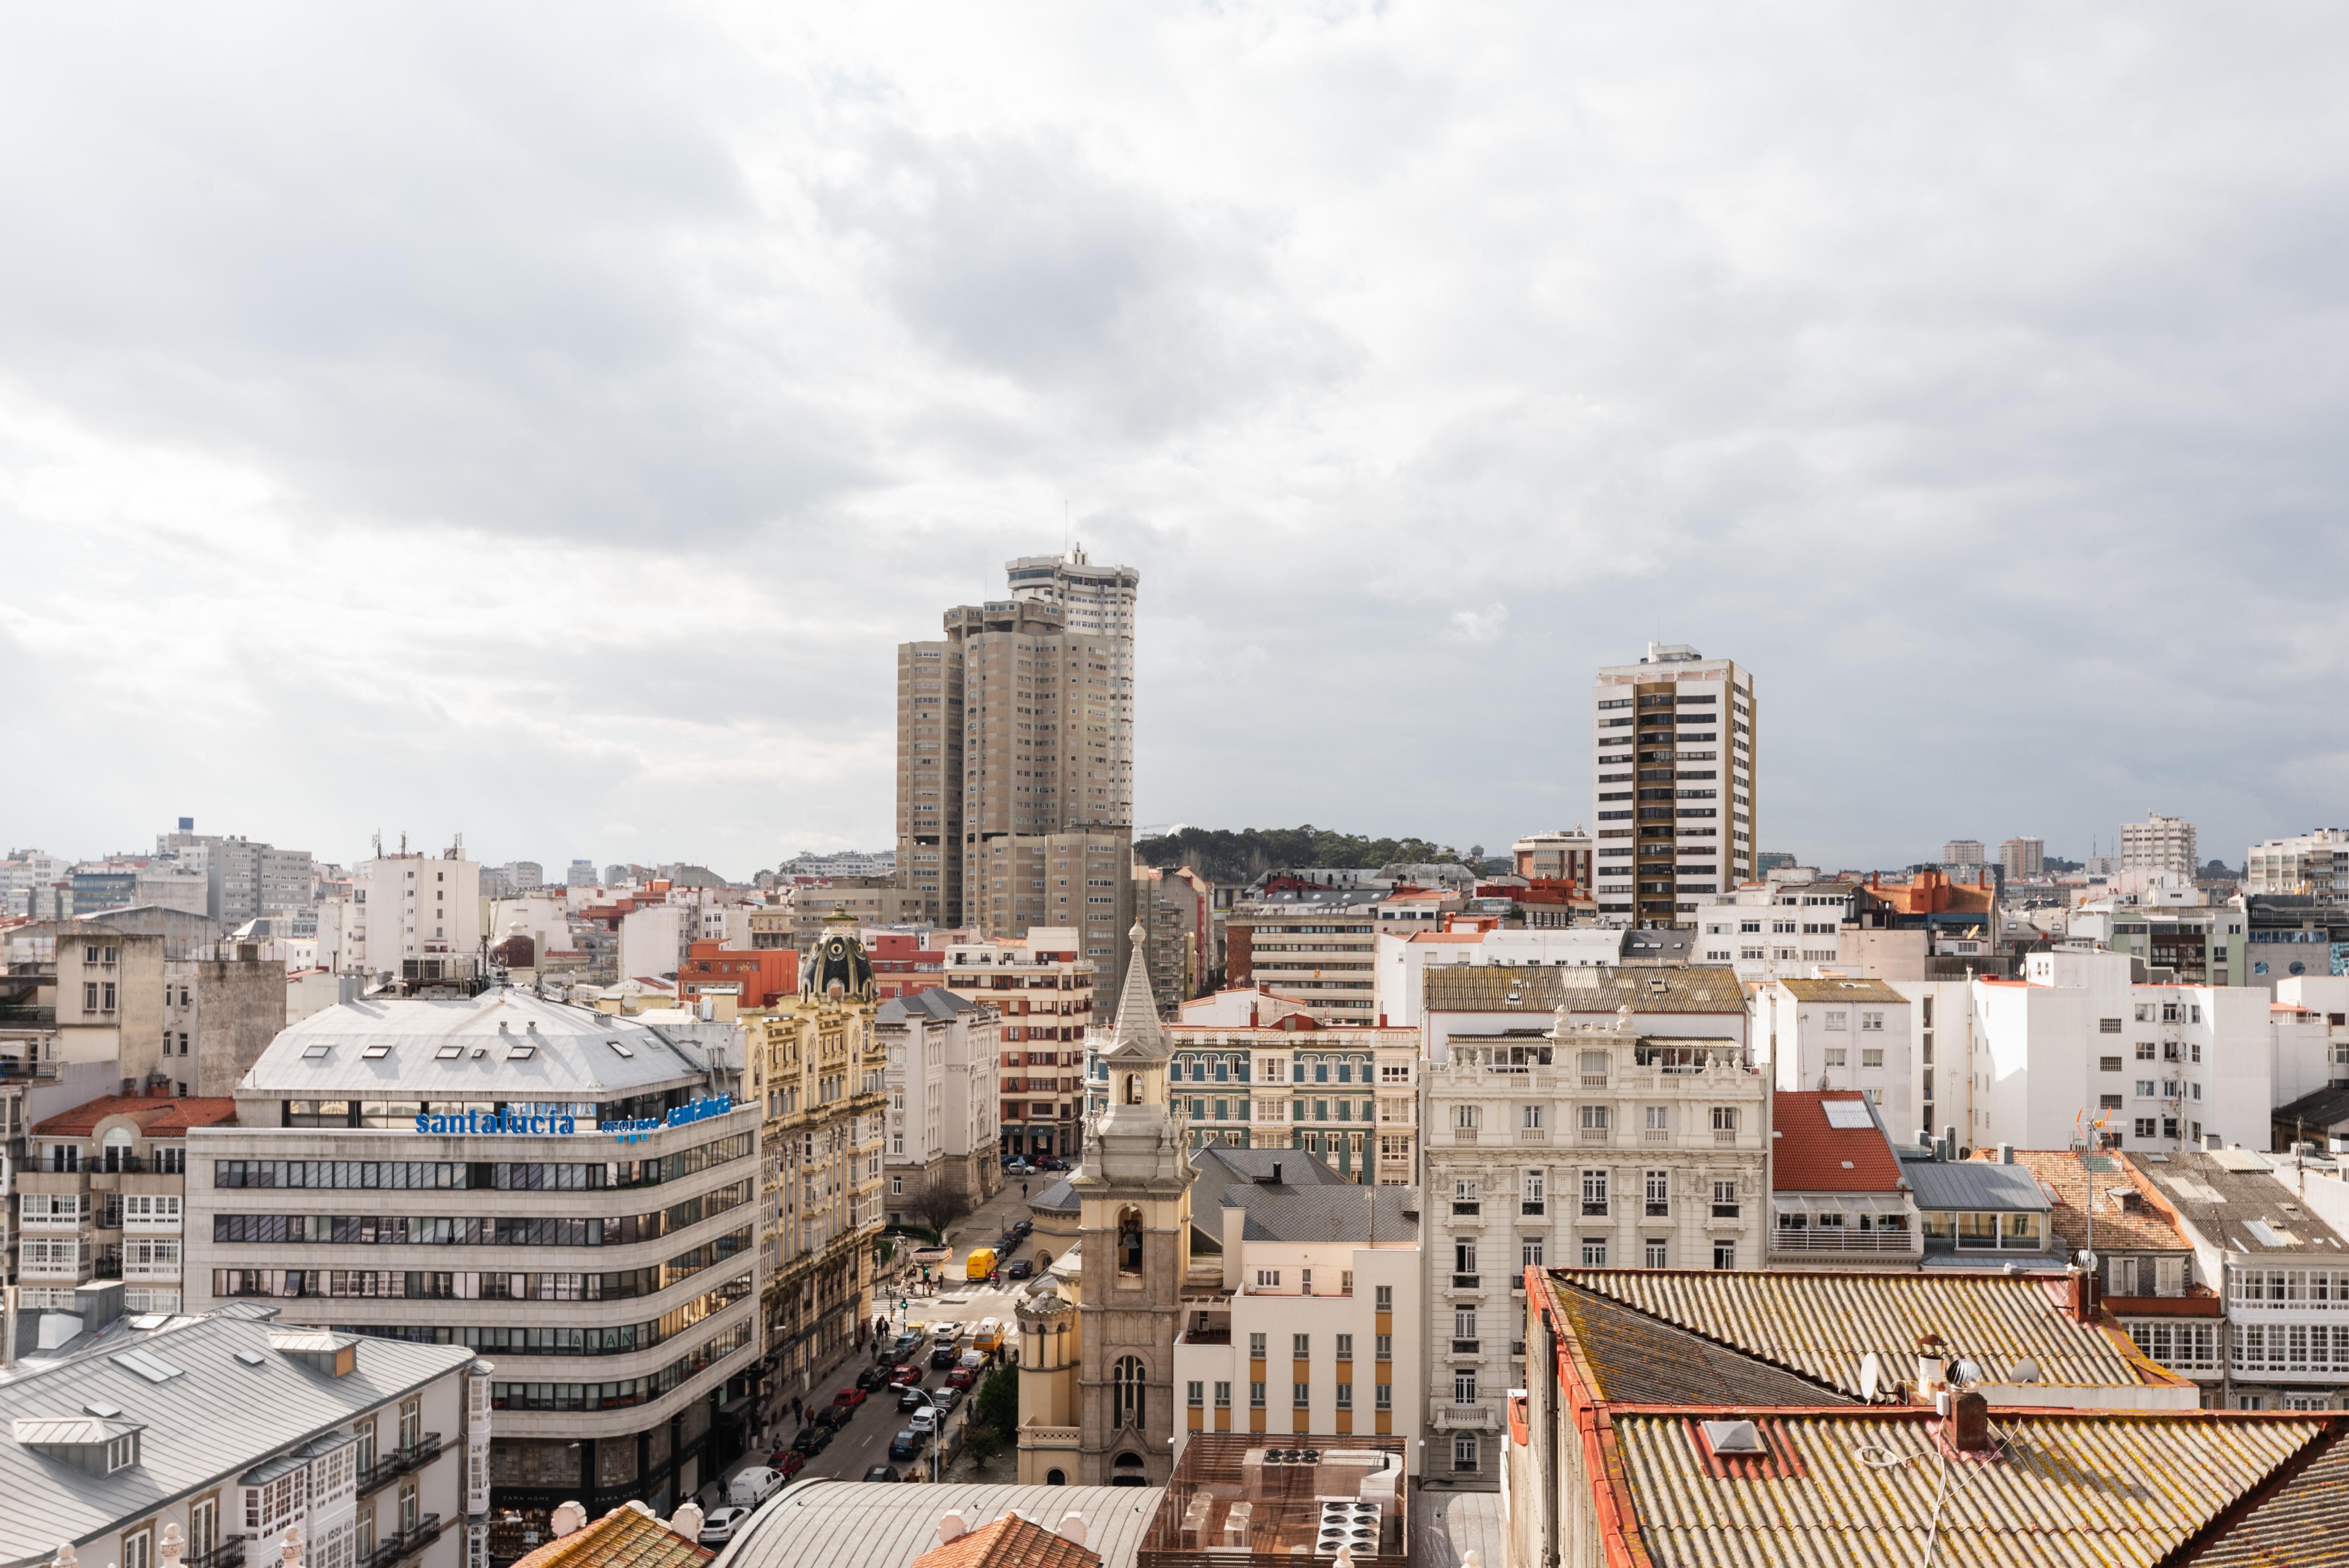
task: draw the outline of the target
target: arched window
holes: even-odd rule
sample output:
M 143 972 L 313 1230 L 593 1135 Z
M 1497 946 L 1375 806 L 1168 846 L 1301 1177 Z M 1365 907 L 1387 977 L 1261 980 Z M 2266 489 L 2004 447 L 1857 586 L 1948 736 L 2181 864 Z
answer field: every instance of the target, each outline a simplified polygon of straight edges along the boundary
M 1067 1484 L 1064 1471 L 1057 1468 L 1048 1470 L 1044 1482 L 1049 1486 L 1061 1486 Z
M 1117 1269 L 1120 1274 L 1139 1274 L 1143 1269 L 1143 1243 L 1141 1215 L 1138 1208 L 1127 1207 L 1121 1210 L 1118 1216 L 1117 1257 Z
M 1109 1480 L 1110 1486 L 1142 1487 L 1148 1484 L 1143 1461 L 1139 1454 L 1129 1450 L 1118 1454 L 1112 1462 L 1112 1472 Z
M 1142 1361 L 1133 1355 L 1118 1358 L 1112 1368 L 1112 1421 L 1113 1428 L 1141 1428 L 1144 1419 L 1144 1374 Z
M 131 1160 L 135 1138 L 130 1130 L 119 1126 L 108 1130 L 101 1140 L 103 1169 L 110 1173 L 128 1170 Z
M 1125 1078 L 1125 1091 L 1123 1103 L 1130 1105 L 1138 1105 L 1142 1103 L 1139 1075 L 1129 1073 Z

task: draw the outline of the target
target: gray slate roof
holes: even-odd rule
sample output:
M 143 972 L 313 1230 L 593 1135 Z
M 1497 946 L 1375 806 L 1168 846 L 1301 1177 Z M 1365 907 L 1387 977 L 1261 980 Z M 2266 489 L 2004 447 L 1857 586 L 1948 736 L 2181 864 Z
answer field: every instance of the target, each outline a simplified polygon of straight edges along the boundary
M 374 1099 L 585 1100 L 616 1099 L 701 1082 L 706 1075 L 696 1057 L 678 1047 L 660 1030 L 630 1018 L 546 1000 L 529 991 L 501 987 L 467 999 L 365 999 L 326 1009 L 279 1032 L 238 1087 L 240 1093 Z M 388 1054 L 369 1059 L 365 1051 L 387 1046 Z M 444 1058 L 439 1052 L 453 1045 L 461 1053 Z M 519 1059 L 512 1052 L 524 1045 L 534 1048 Z M 305 1055 L 323 1046 L 323 1056 Z
M 1163 1489 L 963 1483 L 885 1485 L 818 1479 L 788 1488 L 764 1505 L 735 1535 L 709 1568 L 903 1568 L 936 1545 L 938 1518 L 949 1509 L 958 1510 L 972 1527 L 990 1523 L 1013 1510 L 1051 1530 L 1071 1511 L 1085 1517 L 1085 1546 L 1101 1556 L 1103 1568 L 1130 1568 L 1164 1495 Z
M 1915 1206 L 1920 1211 L 2029 1212 L 2052 1212 L 2054 1204 L 2027 1168 L 1978 1161 L 1938 1161 L 1904 1162 L 1900 1170 L 1913 1191 Z
M 1314 1155 L 1296 1149 L 1237 1148 L 1217 1138 L 1192 1152 L 1192 1164 L 1205 1188 L 1211 1191 L 1222 1185 L 1270 1180 L 1273 1165 L 1279 1164 L 1282 1184 L 1288 1187 L 1333 1186 L 1352 1187 L 1356 1184 Z
M 1227 1185 L 1220 1194 L 1220 1205 L 1246 1210 L 1244 1239 L 1286 1243 L 1405 1243 L 1418 1239 L 1418 1189 L 1394 1186 L 1319 1185 L 1297 1188 L 1248 1182 Z M 1204 1220 L 1203 1205 L 1195 1202 L 1195 1213 Z
M 368 1338 L 358 1344 L 355 1370 L 339 1378 L 313 1371 L 272 1347 L 270 1323 L 242 1313 L 182 1319 L 155 1332 L 110 1335 L 90 1353 L 24 1372 L 0 1385 L 0 1410 L 8 1419 L 0 1445 L 0 1568 L 47 1562 L 60 1542 L 85 1542 L 188 1492 L 232 1481 L 262 1462 L 470 1364 L 475 1357 L 466 1348 Z M 89 1404 L 118 1408 L 120 1421 L 142 1426 L 140 1463 L 109 1476 L 95 1476 L 25 1445 L 26 1422 L 76 1421 Z M 111 1358 L 133 1348 L 181 1370 L 159 1384 Z M 239 1351 L 258 1356 L 258 1367 L 237 1361 Z
M 2158 1157 L 2131 1152 L 2126 1157 L 2137 1176 L 2148 1180 L 2195 1235 L 2226 1251 L 2281 1260 L 2300 1253 L 2338 1258 L 2349 1256 L 2349 1246 L 2253 1153 L 2230 1149 L 2222 1151 L 2191 1150 Z
M 881 1004 L 875 1016 L 880 1023 L 902 1023 L 917 1016 L 941 1020 L 982 1011 L 981 1006 L 938 986 L 930 986 L 920 991 L 892 998 Z

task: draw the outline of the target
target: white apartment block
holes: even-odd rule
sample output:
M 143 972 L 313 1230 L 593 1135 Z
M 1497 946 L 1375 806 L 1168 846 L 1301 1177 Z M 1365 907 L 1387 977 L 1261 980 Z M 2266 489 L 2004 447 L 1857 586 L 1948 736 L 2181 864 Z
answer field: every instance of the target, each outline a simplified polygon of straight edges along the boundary
M 1371 1024 L 1379 1020 L 1376 967 L 1380 905 L 1386 900 L 1383 888 L 1329 888 L 1284 889 L 1236 905 L 1226 916 L 1227 970 L 1235 985 L 1254 985 L 1302 1002 L 1325 1024 Z
M 1174 1345 L 1173 1379 L 1184 1409 L 1173 1439 L 1178 1460 L 1192 1432 L 1416 1436 L 1422 1430 L 1421 1229 L 1416 1192 L 1378 1188 L 1332 1194 L 1324 1187 L 1298 1183 L 1294 1168 L 1214 1188 L 1221 1161 L 1201 1161 L 1202 1182 L 1193 1192 L 1195 1224 L 1222 1241 L 1220 1284 L 1185 1289 L 1183 1326 Z M 1412 1444 L 1407 1469 L 1418 1474 L 1422 1455 Z M 1490 1329 L 1506 1337 L 1509 1326 L 1495 1321 Z
M 1947 841 L 1942 846 L 1940 861 L 1944 868 L 1978 867 L 1985 863 L 1985 851 L 1982 841 L 1970 839 L 1960 839 Z
M 884 1155 L 888 1217 L 894 1225 L 911 1211 L 907 1205 L 928 1191 L 943 1190 L 973 1207 L 999 1191 L 1003 1177 L 998 1147 L 999 1017 L 995 1010 L 934 986 L 882 1003 L 875 1016 L 875 1037 L 886 1048 L 887 1141 Z
M 2248 850 L 2244 890 L 2247 894 L 2298 894 L 2329 898 L 2349 894 L 2349 830 L 2318 829 L 2301 835 L 2272 839 L 2253 845 Z
M 1845 882 L 1773 882 L 1743 884 L 1724 895 L 1697 901 L 1692 918 L 1697 936 L 1692 953 L 1695 963 L 1731 965 L 1741 982 L 1758 983 L 1812 974 L 1817 965 L 1846 963 L 1841 925 L 1852 915 L 1854 887 Z
M 1755 847 L 1754 701 L 1751 672 L 1727 659 L 1705 659 L 1692 646 L 1651 643 L 1639 664 L 1600 668 L 1593 688 L 1594 779 L 1598 827 L 1592 872 L 1600 916 L 1635 924 L 1685 924 L 1697 898 L 1760 876 Z
M 2119 870 L 2177 871 L 2191 876 L 2199 872 L 2194 823 L 2150 811 L 2145 822 L 2123 824 L 2119 827 L 2117 861 Z
M 1976 978 L 1970 984 L 1973 1037 L 1969 1071 L 1971 1103 L 1959 1140 L 1976 1148 L 2006 1142 L 2023 1149 L 2062 1149 L 2099 1119 L 2118 1146 L 2128 1150 L 2171 1151 L 2197 1146 L 2212 1134 L 2258 1149 L 2269 1142 L 2273 1076 L 2270 998 L 2262 988 L 2131 984 L 2127 954 L 2056 951 L 2027 954 L 2023 980 Z
M 0 1547 L 13 1563 L 120 1564 L 124 1568 L 274 1568 L 298 1560 L 323 1568 L 457 1568 L 520 1555 L 518 1532 L 502 1540 L 489 1518 L 490 1367 L 463 1346 L 401 1343 L 301 1326 L 236 1308 L 204 1316 L 94 1323 L 54 1354 L 20 1361 L 0 1389 L 0 1460 L 9 1470 L 8 1506 L 0 1511 Z
M 1763 1265 L 1770 1212 L 1767 1169 L 1770 1082 L 1745 1061 L 1740 1039 L 1652 1034 L 1653 1022 L 1624 1015 L 1581 1024 L 1561 1006 L 1542 1029 L 1447 1037 L 1423 1069 L 1424 1303 L 1430 1440 L 1446 1448 L 1461 1480 L 1495 1481 L 1506 1391 L 1522 1379 L 1523 1270 L 1532 1265 L 1753 1270 Z
M 637 907 L 621 917 L 616 977 L 622 982 L 633 979 L 658 981 L 677 975 L 687 947 L 689 932 L 697 930 L 696 912 L 682 904 L 662 903 Z
M 479 892 L 479 865 L 452 850 L 439 855 L 408 852 L 381 855 L 356 865 L 352 874 L 352 910 L 343 945 L 347 962 L 373 974 L 398 974 L 403 961 L 432 955 L 477 954 L 481 947 L 481 906 Z
M 1417 1027 L 1421 1021 L 1426 970 L 1431 966 L 1475 965 L 1592 967 L 1615 965 L 1620 959 L 1624 939 L 1622 926 L 1580 926 L 1441 931 L 1417 931 L 1406 935 L 1381 930 L 1376 938 L 1376 1012 L 1386 1024 Z
M 1912 1123 L 1911 1002 L 1899 990 L 1881 979 L 1788 977 L 1755 987 L 1757 1057 L 1770 1068 L 1775 1088 L 1785 1091 L 1855 1090 L 1877 1105 L 1881 1121 L 1897 1136 Z

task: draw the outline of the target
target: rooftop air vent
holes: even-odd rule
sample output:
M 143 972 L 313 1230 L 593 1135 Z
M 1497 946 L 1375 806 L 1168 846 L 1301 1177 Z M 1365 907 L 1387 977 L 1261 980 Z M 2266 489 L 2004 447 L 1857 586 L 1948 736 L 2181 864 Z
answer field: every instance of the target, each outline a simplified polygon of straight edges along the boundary
M 130 1349 L 112 1355 L 109 1359 L 117 1365 L 132 1371 L 152 1383 L 165 1383 L 184 1374 L 181 1369 L 142 1349 Z
M 272 1349 L 313 1371 L 339 1378 L 356 1368 L 357 1336 L 320 1330 L 292 1330 L 272 1333 L 268 1338 Z
M 265 1365 L 265 1358 L 256 1352 L 248 1350 L 235 1352 L 234 1360 L 249 1367 L 259 1368 Z

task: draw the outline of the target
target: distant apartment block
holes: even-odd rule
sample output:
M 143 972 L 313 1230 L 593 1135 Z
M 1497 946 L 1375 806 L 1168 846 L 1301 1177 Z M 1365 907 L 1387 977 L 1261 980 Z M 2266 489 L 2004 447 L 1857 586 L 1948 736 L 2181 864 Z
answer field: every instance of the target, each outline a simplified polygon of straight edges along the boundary
M 1640 663 L 1600 668 L 1592 691 L 1597 835 L 1593 869 L 1599 916 L 1647 926 L 1686 923 L 1697 900 L 1760 875 L 1755 854 L 1754 701 L 1751 672 L 1727 659 L 1705 659 L 1693 646 L 1651 643 Z
M 2349 830 L 2317 829 L 2302 835 L 2271 839 L 2248 849 L 2244 890 L 2247 894 L 2300 894 L 2328 900 L 2349 897 Z
M 2120 825 L 2117 861 L 2119 870 L 2177 871 L 2191 876 L 2199 871 L 2195 825 L 2175 817 L 2149 812 L 2147 821 Z
M 1985 863 L 1984 845 L 1982 841 L 1970 839 L 1958 839 L 1946 841 L 1942 846 L 1940 863 L 1944 866 L 1977 867 Z
M 1999 861 L 2006 876 L 2012 879 L 2034 878 L 2044 875 L 2044 841 L 2041 838 L 2026 836 L 2009 839 L 2002 842 L 1999 849 Z

